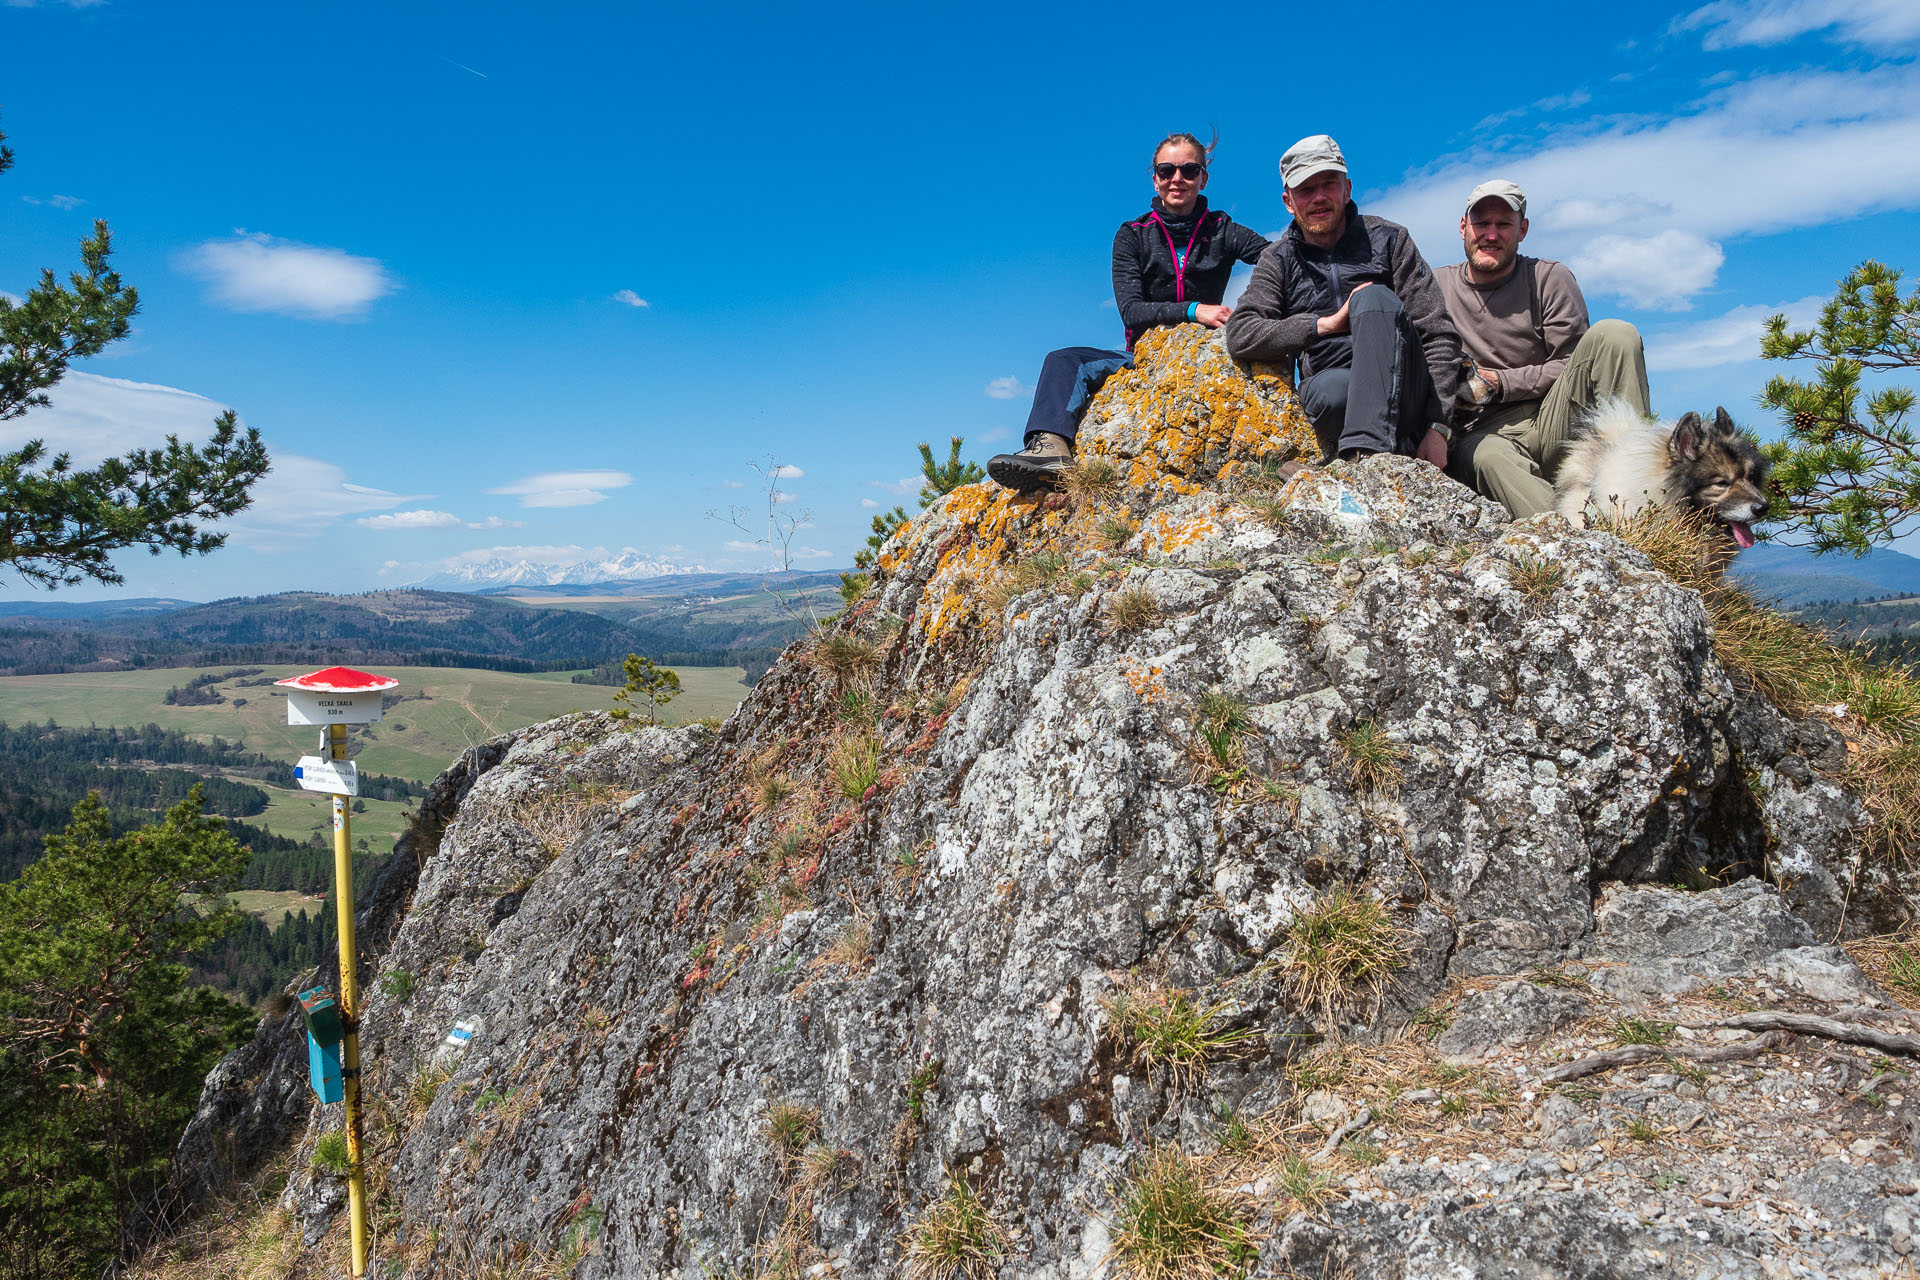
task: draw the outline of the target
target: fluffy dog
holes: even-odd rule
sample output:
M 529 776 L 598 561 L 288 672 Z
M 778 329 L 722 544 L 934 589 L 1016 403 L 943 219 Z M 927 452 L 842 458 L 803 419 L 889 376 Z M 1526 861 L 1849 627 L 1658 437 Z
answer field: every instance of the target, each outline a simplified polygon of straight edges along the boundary
M 1768 463 L 1751 438 L 1738 430 L 1724 408 L 1718 408 L 1710 426 L 1692 411 L 1671 424 L 1648 420 L 1624 401 L 1611 400 L 1599 406 L 1570 444 L 1556 480 L 1557 510 L 1576 525 L 1584 525 L 1588 511 L 1605 516 L 1626 516 L 1650 507 L 1704 512 L 1720 523 L 1740 549 L 1754 546 L 1751 524 L 1765 516 Z

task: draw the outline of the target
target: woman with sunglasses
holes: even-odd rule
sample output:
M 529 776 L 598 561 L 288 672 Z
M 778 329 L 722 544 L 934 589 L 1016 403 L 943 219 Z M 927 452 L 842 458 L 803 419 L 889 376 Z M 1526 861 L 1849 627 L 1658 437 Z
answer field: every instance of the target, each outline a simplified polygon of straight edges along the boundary
M 1001 485 L 1025 492 L 1049 486 L 1071 464 L 1075 434 L 1088 402 L 1113 372 L 1132 365 L 1131 351 L 1138 336 L 1153 327 L 1193 321 L 1215 329 L 1225 324 L 1232 310 L 1221 304 L 1234 261 L 1254 263 L 1268 243 L 1263 237 L 1209 207 L 1204 196 L 1213 144 L 1204 146 L 1190 133 L 1171 134 L 1155 148 L 1151 170 L 1155 196 L 1148 212 L 1123 224 L 1114 238 L 1112 260 L 1114 297 L 1126 332 L 1126 351 L 1078 347 L 1055 350 L 1046 357 L 1036 388 L 1022 452 L 995 456 L 988 463 L 989 474 Z

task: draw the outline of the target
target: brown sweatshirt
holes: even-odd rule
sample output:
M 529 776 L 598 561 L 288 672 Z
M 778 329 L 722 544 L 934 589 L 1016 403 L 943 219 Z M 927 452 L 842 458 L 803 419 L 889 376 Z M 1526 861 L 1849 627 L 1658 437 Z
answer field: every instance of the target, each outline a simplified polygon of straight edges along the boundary
M 1502 282 L 1483 286 L 1468 281 L 1464 262 L 1441 267 L 1434 272 L 1465 351 L 1479 366 L 1499 371 L 1502 393 L 1499 403 L 1508 404 L 1543 398 L 1563 370 L 1572 351 L 1589 326 L 1587 306 L 1571 271 L 1560 262 L 1519 255 L 1514 270 Z

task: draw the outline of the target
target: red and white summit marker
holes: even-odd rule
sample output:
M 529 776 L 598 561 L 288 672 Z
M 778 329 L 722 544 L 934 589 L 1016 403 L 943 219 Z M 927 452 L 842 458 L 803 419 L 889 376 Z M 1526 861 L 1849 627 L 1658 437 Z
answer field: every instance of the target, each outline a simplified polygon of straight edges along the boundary
M 349 668 L 337 666 L 274 682 L 276 686 L 288 688 L 288 724 L 370 723 L 380 720 L 382 712 L 382 691 L 396 687 L 399 680 Z

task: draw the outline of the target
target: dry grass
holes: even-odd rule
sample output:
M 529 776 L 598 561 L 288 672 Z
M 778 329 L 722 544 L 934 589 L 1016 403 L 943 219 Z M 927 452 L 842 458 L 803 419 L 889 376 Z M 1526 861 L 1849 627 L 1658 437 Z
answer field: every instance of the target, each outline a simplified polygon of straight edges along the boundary
M 783 774 L 767 774 L 754 781 L 755 802 L 761 813 L 771 813 L 777 811 L 782 803 L 792 794 L 795 788 L 791 779 Z
M 1076 502 L 1089 502 L 1110 499 L 1120 489 L 1122 481 L 1122 469 L 1114 459 L 1099 454 L 1079 459 L 1062 474 L 1061 483 L 1066 494 Z
M 1220 1276 L 1240 1276 L 1257 1253 L 1257 1246 L 1232 1196 L 1209 1185 L 1203 1169 L 1176 1149 L 1159 1146 L 1140 1159 L 1119 1194 L 1112 1222 L 1111 1254 L 1121 1276 L 1144 1280 L 1208 1280 Z
M 907 1275 L 915 1280 L 988 1280 L 997 1273 L 1008 1252 L 1008 1235 L 970 1184 L 950 1172 L 948 1190 L 908 1225 L 906 1236 Z
M 1920 1007 L 1920 937 L 1910 932 L 1864 938 L 1842 944 L 1851 957 L 1868 976 L 1910 1008 Z
M 1336 732 L 1336 739 L 1347 760 L 1349 776 L 1357 790 L 1392 794 L 1402 780 L 1400 763 L 1410 758 L 1410 752 L 1390 737 L 1385 729 L 1374 720 L 1358 722 L 1352 729 Z
M 1861 798 L 1871 819 L 1866 838 L 1883 853 L 1898 860 L 1920 853 L 1920 677 L 1910 665 L 1870 661 L 1856 651 L 1840 649 L 1822 634 L 1787 617 L 1719 577 L 1726 558 L 1726 538 L 1704 520 L 1676 518 L 1667 513 L 1646 512 L 1596 524 L 1639 549 L 1675 581 L 1700 593 L 1714 628 L 1715 656 L 1735 677 L 1791 714 L 1823 713 L 1848 737 L 1847 765 L 1839 780 Z
M 1164 618 L 1164 611 L 1158 599 L 1150 589 L 1141 583 L 1126 587 L 1108 601 L 1108 629 L 1111 634 L 1145 629 L 1158 624 Z
M 550 861 L 562 855 L 581 835 L 593 811 L 601 806 L 620 803 L 634 794 L 633 789 L 603 784 L 580 785 L 572 784 L 564 788 L 546 791 L 537 800 L 521 809 L 516 816 L 519 823 L 531 833 L 545 851 Z
M 851 632 L 829 630 L 817 633 L 808 650 L 808 659 L 815 667 L 830 674 L 841 688 L 868 675 L 878 666 L 881 655 L 879 646 L 865 637 Z
M 1300 1004 L 1331 1018 L 1334 1011 L 1368 989 L 1377 990 L 1390 974 L 1406 965 L 1404 932 L 1389 919 L 1383 903 L 1341 887 L 1296 914 L 1285 928 L 1280 967 Z
M 290 1152 L 282 1152 L 247 1180 L 206 1205 L 168 1238 L 154 1242 L 132 1263 L 125 1274 L 128 1280 L 278 1280 L 292 1274 L 301 1249 L 300 1229 L 292 1214 L 278 1207 L 277 1199 L 290 1170 Z

